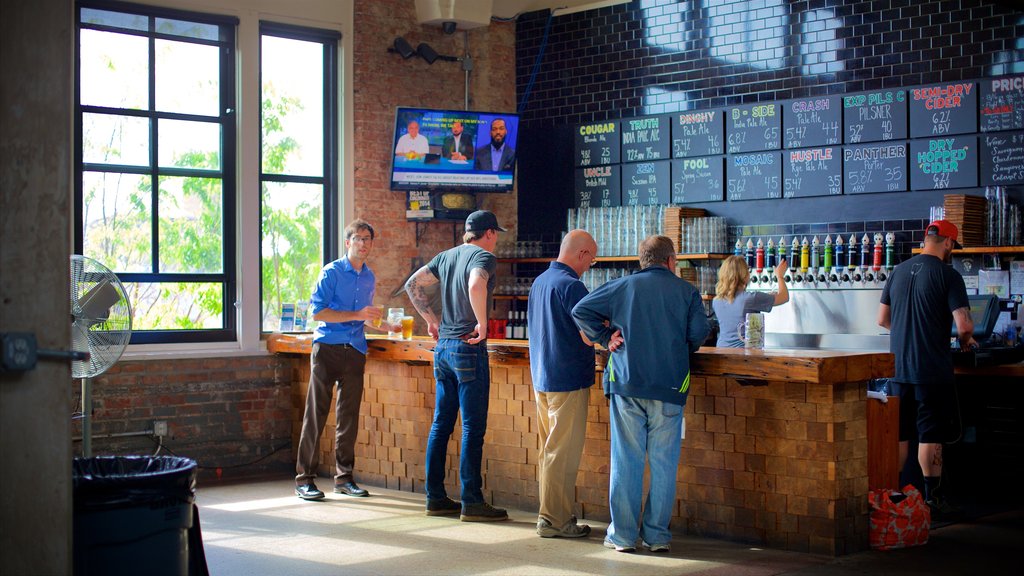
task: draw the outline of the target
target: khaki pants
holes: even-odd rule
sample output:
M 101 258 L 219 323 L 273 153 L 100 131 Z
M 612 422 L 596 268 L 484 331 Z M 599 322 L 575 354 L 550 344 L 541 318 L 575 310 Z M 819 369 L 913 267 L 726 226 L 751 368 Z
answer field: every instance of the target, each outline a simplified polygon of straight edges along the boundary
M 572 517 L 575 500 L 575 485 L 585 439 L 588 404 L 590 390 L 589 388 L 568 392 L 534 392 L 537 405 L 541 447 L 538 460 L 540 506 L 539 517 L 548 521 L 556 528 L 562 527 Z
M 311 483 L 316 476 L 315 465 L 319 440 L 328 416 L 335 383 L 338 389 L 335 414 L 336 430 L 335 446 L 336 484 L 353 481 L 354 455 L 354 445 L 357 437 L 359 412 L 363 389 L 363 379 L 366 357 L 352 346 L 314 343 L 311 358 L 311 375 L 309 383 L 296 463 L 296 485 Z

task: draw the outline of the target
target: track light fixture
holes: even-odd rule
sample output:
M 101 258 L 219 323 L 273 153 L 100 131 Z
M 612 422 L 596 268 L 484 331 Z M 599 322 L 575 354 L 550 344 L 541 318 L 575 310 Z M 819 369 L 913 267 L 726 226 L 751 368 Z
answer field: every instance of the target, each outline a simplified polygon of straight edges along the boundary
M 404 59 L 408 59 L 416 53 L 408 42 L 403 37 L 396 37 L 393 42 L 393 46 L 387 50 L 390 52 L 396 52 Z

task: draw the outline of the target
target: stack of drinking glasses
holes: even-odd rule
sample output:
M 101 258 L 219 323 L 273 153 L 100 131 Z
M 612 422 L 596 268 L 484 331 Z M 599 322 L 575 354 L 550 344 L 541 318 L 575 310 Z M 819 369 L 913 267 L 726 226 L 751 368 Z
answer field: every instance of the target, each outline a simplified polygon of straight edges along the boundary
M 582 229 L 590 233 L 598 244 L 598 256 L 636 256 L 639 243 L 648 236 L 662 233 L 663 214 L 664 206 L 620 206 L 618 207 L 585 207 L 569 210 L 567 216 L 567 230 Z

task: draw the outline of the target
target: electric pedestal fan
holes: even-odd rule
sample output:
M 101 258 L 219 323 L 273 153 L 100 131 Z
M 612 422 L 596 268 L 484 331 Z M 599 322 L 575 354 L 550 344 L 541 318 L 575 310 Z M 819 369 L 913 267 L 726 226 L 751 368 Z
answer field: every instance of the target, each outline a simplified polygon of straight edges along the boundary
M 74 351 L 88 353 L 88 359 L 72 361 L 72 377 L 82 378 L 82 419 L 83 457 L 91 456 L 91 434 L 92 400 L 91 379 L 105 372 L 121 357 L 130 340 L 132 325 L 132 308 L 124 288 L 115 274 L 98 261 L 79 255 L 71 255 L 70 290 L 72 345 Z

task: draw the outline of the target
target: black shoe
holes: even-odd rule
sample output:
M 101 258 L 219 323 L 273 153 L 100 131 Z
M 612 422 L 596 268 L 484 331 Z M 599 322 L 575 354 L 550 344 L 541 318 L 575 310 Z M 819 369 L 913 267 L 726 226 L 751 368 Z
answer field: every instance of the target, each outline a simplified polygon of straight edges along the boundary
M 933 523 L 941 523 L 957 521 L 963 517 L 963 510 L 940 497 L 925 501 L 929 507 L 931 515 L 931 519 Z
M 471 504 L 464 504 L 461 511 L 460 520 L 464 522 L 478 522 L 501 521 L 509 519 L 505 509 L 496 508 L 485 502 Z
M 426 516 L 451 516 L 460 514 L 462 507 L 461 503 L 446 497 L 438 499 L 428 499 L 426 503 Z
M 368 491 L 359 487 L 354 481 L 347 482 L 335 485 L 334 492 L 340 494 L 356 497 L 365 497 L 369 496 Z
M 313 501 L 325 499 L 325 494 L 317 488 L 314 483 L 311 482 L 306 484 L 296 486 L 295 492 L 301 499 Z

